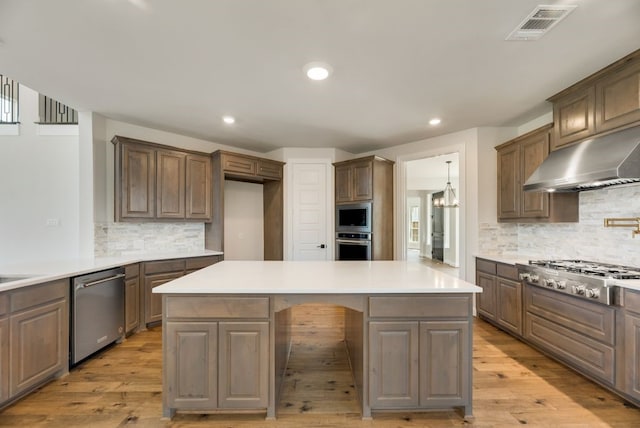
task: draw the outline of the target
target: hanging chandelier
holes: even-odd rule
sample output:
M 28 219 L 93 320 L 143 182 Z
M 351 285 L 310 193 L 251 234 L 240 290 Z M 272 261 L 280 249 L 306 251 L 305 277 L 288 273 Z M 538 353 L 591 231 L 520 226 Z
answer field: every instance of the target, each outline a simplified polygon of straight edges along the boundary
M 459 208 L 459 202 L 454 190 L 453 189 L 450 182 L 450 165 L 452 161 L 446 161 L 447 165 L 447 182 L 444 191 L 444 195 L 442 203 L 440 206 L 447 208 Z

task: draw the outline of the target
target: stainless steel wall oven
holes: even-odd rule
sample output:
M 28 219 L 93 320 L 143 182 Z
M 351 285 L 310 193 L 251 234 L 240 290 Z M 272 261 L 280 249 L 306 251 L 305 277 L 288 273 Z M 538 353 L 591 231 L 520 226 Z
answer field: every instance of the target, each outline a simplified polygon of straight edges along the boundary
M 371 246 L 372 242 L 370 233 L 337 232 L 336 235 L 336 260 L 371 260 Z

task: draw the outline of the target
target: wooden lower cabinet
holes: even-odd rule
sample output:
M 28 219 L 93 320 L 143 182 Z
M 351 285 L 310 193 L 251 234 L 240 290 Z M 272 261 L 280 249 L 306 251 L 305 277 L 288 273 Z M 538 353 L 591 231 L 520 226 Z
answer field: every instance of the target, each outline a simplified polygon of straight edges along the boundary
M 476 284 L 483 288 L 483 292 L 476 295 L 476 308 L 479 315 L 483 318 L 498 326 L 504 330 L 519 336 L 523 334 L 523 291 L 522 284 L 518 279 L 518 274 L 515 265 L 506 264 L 477 258 L 476 263 Z
M 219 340 L 218 407 L 223 408 L 231 408 L 235 409 L 248 408 L 265 408 L 268 403 L 269 355 L 269 322 L 219 322 Z
M 640 315 L 625 314 L 625 332 L 624 336 L 625 344 L 625 384 L 624 391 L 635 399 L 640 401 Z
M 125 266 L 125 333 L 129 334 L 140 327 L 140 285 L 139 264 Z
M 496 276 L 481 272 L 476 272 L 476 285 L 480 286 L 483 290 L 483 292 L 476 295 L 477 309 L 478 313 L 491 320 L 495 321 L 496 315 L 497 296 L 496 293 Z
M 160 294 L 155 294 L 152 292 L 153 288 L 175 279 L 182 277 L 184 275 L 184 271 L 177 272 L 149 275 L 145 276 L 144 283 L 145 281 L 145 323 L 148 324 L 162 321 L 162 298 Z
M 370 373 L 370 399 L 371 407 L 379 409 L 392 408 L 416 408 L 420 402 L 419 397 L 419 325 L 417 321 L 412 322 L 403 321 L 399 322 L 370 322 L 369 327 Z
M 177 408 L 202 409 L 211 409 L 217 407 L 218 345 L 218 324 L 214 322 L 167 322 L 165 326 L 166 352 L 165 371 L 170 374 L 169 380 L 166 384 L 164 392 L 170 407 Z
M 498 277 L 496 280 L 496 293 L 497 297 L 496 314 L 496 322 L 509 331 L 517 335 L 522 335 L 522 283 Z
M 9 365 L 9 318 L 0 316 L 0 404 L 9 398 L 9 372 L 10 374 Z

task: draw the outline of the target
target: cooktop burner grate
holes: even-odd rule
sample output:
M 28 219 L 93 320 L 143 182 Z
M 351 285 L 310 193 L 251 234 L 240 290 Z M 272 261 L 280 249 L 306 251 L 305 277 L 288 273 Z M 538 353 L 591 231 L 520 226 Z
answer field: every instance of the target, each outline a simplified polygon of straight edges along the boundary
M 640 269 L 630 267 L 608 264 L 579 260 L 531 260 L 528 264 L 556 270 L 574 273 L 578 273 L 600 277 L 618 279 L 640 279 Z

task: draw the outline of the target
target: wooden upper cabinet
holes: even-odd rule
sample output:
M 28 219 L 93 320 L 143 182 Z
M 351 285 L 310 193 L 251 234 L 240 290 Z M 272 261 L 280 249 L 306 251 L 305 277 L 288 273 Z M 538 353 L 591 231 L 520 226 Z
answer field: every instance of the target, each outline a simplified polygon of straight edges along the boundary
M 582 90 L 571 93 L 557 100 L 554 104 L 553 115 L 555 126 L 554 130 L 553 149 L 556 149 L 566 145 L 585 138 L 595 133 L 595 90 L 592 86 Z
M 283 175 L 283 167 L 284 163 L 278 161 L 246 155 L 222 151 L 216 153 L 220 158 L 220 163 L 224 177 L 233 178 L 243 181 L 263 182 L 265 179 L 274 180 L 281 180 Z
M 265 159 L 258 159 L 257 164 L 257 170 L 256 172 L 258 176 L 275 179 L 278 180 L 282 179 L 282 169 L 283 171 L 282 163 Z
M 257 166 L 257 161 L 253 158 L 248 157 L 237 154 L 227 153 L 223 153 L 222 158 L 222 167 L 225 172 L 234 173 L 238 173 L 250 175 L 255 175 Z
M 155 217 L 155 149 L 146 146 L 123 144 L 119 155 L 116 156 L 116 182 L 117 180 L 115 192 L 116 220 L 135 219 L 151 219 Z
M 352 165 L 353 187 L 353 201 L 362 201 L 371 200 L 373 197 L 373 161 L 364 161 L 362 162 L 357 162 Z
M 119 136 L 115 136 L 112 140 L 115 145 L 115 221 L 189 220 L 210 222 L 212 218 L 211 171 L 211 158 L 205 154 L 183 150 Z
M 498 221 L 505 222 L 578 222 L 578 193 L 564 193 L 524 192 L 522 187 L 525 182 L 549 154 L 550 146 L 550 131 L 553 124 L 549 124 L 516 138 L 497 147 L 497 196 L 498 202 L 497 213 Z
M 600 79 L 596 84 L 595 88 L 596 106 L 596 119 L 595 124 L 597 132 L 602 132 L 623 126 L 631 123 L 640 121 L 640 60 L 638 62 Z
M 595 135 L 640 124 L 640 49 L 617 61 L 566 89 L 548 99 L 553 103 L 553 114 L 555 126 L 550 150 L 555 150 L 572 143 L 580 141 Z
M 349 202 L 353 200 L 352 169 L 351 165 L 347 164 L 346 165 L 336 166 L 335 169 L 335 196 L 336 202 Z
M 185 219 L 185 180 L 186 154 L 174 151 L 156 150 L 157 171 L 156 184 L 157 184 L 156 209 L 157 218 L 170 219 Z
M 374 163 L 376 160 L 373 156 L 367 158 L 357 159 L 349 161 L 340 162 L 335 164 L 335 197 L 337 203 L 346 202 L 353 202 L 368 201 L 374 199 Z M 386 162 L 390 162 L 379 158 L 377 159 Z
M 202 155 L 188 154 L 186 157 L 186 213 L 185 215 L 187 219 L 195 219 L 210 220 L 212 216 L 212 194 L 211 190 L 212 168 L 211 157 Z

